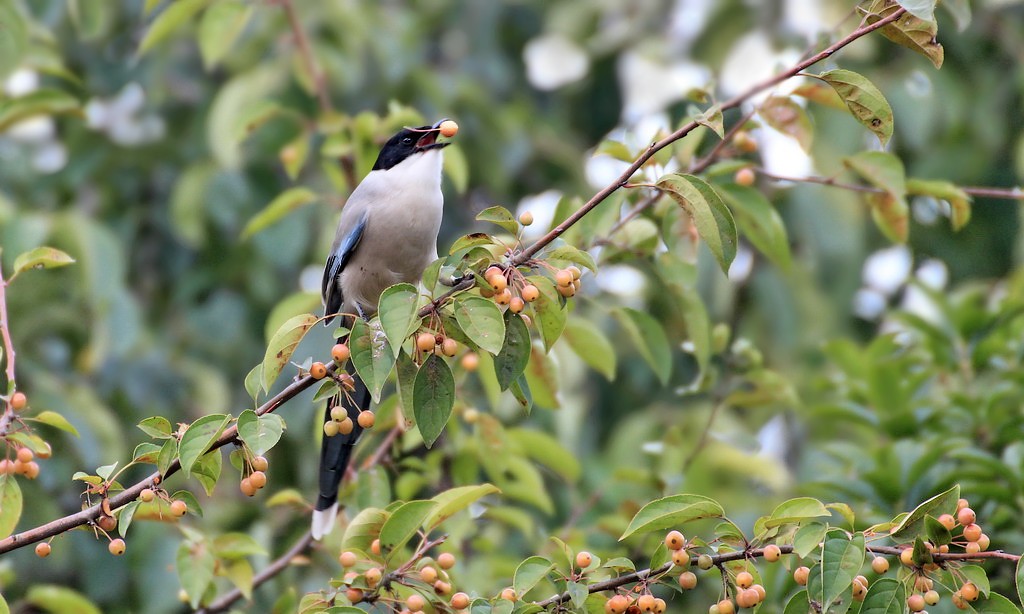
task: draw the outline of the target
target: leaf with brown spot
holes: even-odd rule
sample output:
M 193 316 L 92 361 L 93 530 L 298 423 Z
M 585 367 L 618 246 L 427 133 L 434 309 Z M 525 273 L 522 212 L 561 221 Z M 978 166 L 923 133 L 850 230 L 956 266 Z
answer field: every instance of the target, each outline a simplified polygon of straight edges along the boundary
M 944 50 L 942 46 L 937 40 L 937 23 L 921 19 L 907 12 L 895 21 L 881 28 L 880 33 L 886 38 L 893 42 L 926 56 L 938 70 L 942 66 L 944 59 Z M 867 20 L 869 24 L 877 22 L 891 15 L 901 8 L 900 4 L 892 0 L 875 0 L 868 9 Z

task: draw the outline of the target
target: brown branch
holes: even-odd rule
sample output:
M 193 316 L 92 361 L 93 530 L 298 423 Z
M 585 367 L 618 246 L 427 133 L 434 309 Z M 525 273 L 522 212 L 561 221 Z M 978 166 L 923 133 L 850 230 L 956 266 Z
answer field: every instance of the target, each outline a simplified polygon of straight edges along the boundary
M 2 336 L 4 351 L 4 358 L 6 362 L 6 369 L 7 387 L 15 380 L 15 352 L 9 330 L 9 322 L 6 304 L 6 289 L 8 282 L 4 280 L 2 272 L 0 270 L 0 336 Z
M 388 432 L 384 439 L 373 453 L 363 464 L 361 468 L 364 471 L 379 464 L 396 439 L 403 431 L 399 425 L 396 425 Z
M 302 60 L 310 74 L 321 111 L 330 114 L 333 110 L 327 89 L 325 74 L 313 54 L 309 40 L 295 10 L 291 0 L 278 0 L 286 15 Z
M 292 560 L 306 550 L 313 541 L 311 532 L 307 531 L 286 552 L 253 577 L 252 589 L 255 589 L 281 572 L 288 567 Z M 196 611 L 196 614 L 212 614 L 225 611 L 236 601 L 243 596 L 241 590 L 235 588 L 216 599 L 209 605 Z
M 1008 188 L 976 187 L 960 187 L 961 190 L 970 195 L 975 196 L 1001 199 L 1020 200 L 1024 200 L 1024 190 L 1020 187 Z
M 693 120 L 659 141 L 651 143 L 643 153 L 613 182 L 598 192 L 574 213 L 530 246 L 515 255 L 511 260 L 511 264 L 515 266 L 521 265 L 579 221 L 584 216 L 605 200 L 613 193 L 628 183 L 630 178 L 653 156 L 662 149 L 684 137 L 700 125 L 697 121 Z M 839 50 L 860 38 L 897 20 L 904 15 L 905 9 L 901 8 L 888 16 L 872 24 L 858 28 L 842 39 L 784 72 L 754 85 L 721 105 L 722 111 L 738 107 L 745 100 L 794 76 L 811 66 L 831 56 Z
M 86 509 L 0 540 L 0 554 L 8 552 L 54 536 L 93 521 L 102 514 L 102 507 L 98 504 Z M 180 460 L 175 460 L 163 475 L 157 471 L 108 499 L 109 509 L 117 509 L 135 500 L 143 489 L 153 487 L 181 469 Z M 319 381 L 307 375 L 296 380 L 255 410 L 257 415 L 271 413 L 287 401 L 293 398 Z M 237 437 L 237 425 L 232 425 L 223 432 L 210 448 L 211 452 L 235 441 Z M 333 373 L 338 367 L 332 362 L 328 367 L 328 372 Z
M 710 413 L 699 438 L 696 444 L 683 463 L 683 472 L 687 471 L 699 454 L 707 444 L 711 430 L 719 412 L 725 403 L 721 400 L 714 403 Z
M 773 181 L 799 183 L 808 183 L 821 185 L 858 192 L 885 194 L 885 190 L 865 185 L 845 183 L 838 181 L 834 178 L 830 177 L 809 176 L 805 177 L 791 177 L 778 175 L 770 173 L 759 167 L 755 169 L 758 174 Z
M 690 173 L 695 175 L 704 171 L 713 163 L 724 148 L 756 113 L 759 107 L 755 107 L 748 112 L 735 124 L 730 129 L 719 142 L 717 142 L 710 152 L 703 158 L 693 164 L 689 170 Z

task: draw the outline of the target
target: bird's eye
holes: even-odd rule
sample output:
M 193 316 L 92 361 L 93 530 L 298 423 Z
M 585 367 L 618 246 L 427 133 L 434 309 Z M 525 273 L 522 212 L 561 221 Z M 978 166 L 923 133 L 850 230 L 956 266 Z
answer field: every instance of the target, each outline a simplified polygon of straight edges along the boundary
M 405 137 L 403 140 L 404 143 L 411 143 L 412 141 L 411 137 Z

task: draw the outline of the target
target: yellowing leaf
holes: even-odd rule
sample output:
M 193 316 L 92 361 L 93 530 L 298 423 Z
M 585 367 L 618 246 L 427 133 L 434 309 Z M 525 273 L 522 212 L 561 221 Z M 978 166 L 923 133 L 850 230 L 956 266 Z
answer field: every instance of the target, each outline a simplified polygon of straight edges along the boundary
M 691 217 L 700 236 L 718 261 L 723 271 L 728 272 L 729 266 L 736 255 L 737 243 L 737 235 L 735 223 L 732 214 L 712 187 L 703 180 L 695 176 L 682 174 L 670 174 L 662 177 L 657 183 L 657 187 L 664 191 L 686 210 Z
M 281 326 L 271 339 L 266 350 L 262 366 L 262 387 L 267 392 L 283 369 L 289 362 L 293 352 L 308 330 L 314 326 L 319 319 L 313 314 L 301 314 L 290 319 Z
M 833 87 L 842 98 L 855 118 L 876 135 L 883 146 L 887 144 L 893 133 L 893 112 L 888 102 L 878 88 L 865 77 L 855 72 L 843 69 L 835 69 L 821 74 L 819 77 Z

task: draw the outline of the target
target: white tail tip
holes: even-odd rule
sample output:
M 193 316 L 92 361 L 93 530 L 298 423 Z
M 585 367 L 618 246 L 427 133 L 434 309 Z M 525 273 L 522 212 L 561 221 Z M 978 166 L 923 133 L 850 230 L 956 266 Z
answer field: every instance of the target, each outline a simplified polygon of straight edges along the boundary
M 319 541 L 333 530 L 338 510 L 338 504 L 334 503 L 331 507 L 326 510 L 313 510 L 311 532 L 314 539 Z

